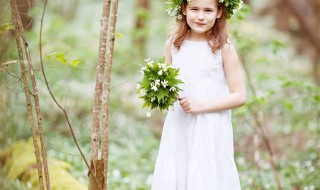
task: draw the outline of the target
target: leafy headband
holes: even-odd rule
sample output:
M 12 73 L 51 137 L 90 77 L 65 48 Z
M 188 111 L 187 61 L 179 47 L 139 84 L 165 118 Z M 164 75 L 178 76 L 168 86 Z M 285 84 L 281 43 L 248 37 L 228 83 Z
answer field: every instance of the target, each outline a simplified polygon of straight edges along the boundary
M 191 3 L 192 0 L 167 0 L 169 1 L 165 2 L 167 5 L 167 9 L 166 11 L 168 12 L 169 16 L 176 17 L 177 20 L 179 20 L 182 18 L 181 11 L 181 6 L 184 2 L 189 3 Z M 218 2 L 224 4 L 226 8 L 226 13 L 227 19 L 228 19 L 239 11 L 242 7 L 243 1 L 241 0 L 218 0 Z

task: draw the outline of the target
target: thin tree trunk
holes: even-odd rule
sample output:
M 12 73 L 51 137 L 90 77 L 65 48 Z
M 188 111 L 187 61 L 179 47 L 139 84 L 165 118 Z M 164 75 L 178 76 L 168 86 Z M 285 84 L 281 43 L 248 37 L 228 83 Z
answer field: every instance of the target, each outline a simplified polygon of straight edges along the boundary
M 37 138 L 37 133 L 35 125 L 33 113 L 32 109 L 32 105 L 29 93 L 28 83 L 27 79 L 26 70 L 24 63 L 23 53 L 21 45 L 20 37 L 21 33 L 22 32 L 20 27 L 19 26 L 19 20 L 20 20 L 17 7 L 15 1 L 16 0 L 10 0 L 11 11 L 12 13 L 13 21 L 15 25 L 15 34 L 19 57 L 21 69 L 21 74 L 23 82 L 24 90 L 26 98 L 28 114 L 29 114 L 29 121 L 31 125 L 31 129 L 33 138 L 33 140 L 35 151 L 36 160 L 38 172 L 39 184 L 40 190 L 44 190 L 44 186 L 42 172 L 42 165 L 40 156 L 38 143 Z
M 139 51 L 139 55 L 140 54 L 144 57 L 146 56 L 146 52 L 147 26 L 148 14 L 150 11 L 150 5 L 149 0 L 137 0 L 137 11 L 135 25 L 134 34 L 136 35 L 133 35 L 133 43 L 138 46 L 137 47 Z
M 109 124 L 108 126 L 109 110 L 109 105 L 110 87 L 111 75 L 113 60 L 114 45 L 115 39 L 116 24 L 117 18 L 118 4 L 118 0 L 112 0 L 111 11 L 111 15 L 108 35 L 108 40 L 107 61 L 107 65 L 105 78 L 104 87 L 104 93 L 105 93 L 103 97 L 104 107 L 103 113 L 102 132 L 102 159 L 104 162 L 104 189 L 108 190 L 107 186 L 108 162 L 108 141 L 109 139 L 108 134 Z
M 98 180 L 100 184 L 100 187 L 102 187 L 104 183 L 103 176 L 103 169 L 101 170 L 100 168 L 104 168 L 100 161 L 98 164 L 98 157 L 99 143 L 100 133 L 99 135 L 100 127 L 100 120 L 99 120 L 101 113 L 101 105 L 102 99 L 103 83 L 105 67 L 106 62 L 105 58 L 106 54 L 107 38 L 107 34 L 109 22 L 109 17 L 111 4 L 111 0 L 104 0 L 102 15 L 101 19 L 100 40 L 99 48 L 98 61 L 97 69 L 96 82 L 94 98 L 93 112 L 92 121 L 91 144 L 91 151 L 90 155 L 91 157 L 90 168 L 95 172 L 94 175 L 98 178 L 103 180 Z M 89 171 L 89 190 L 93 190 L 98 189 L 98 184 L 93 180 L 93 176 Z

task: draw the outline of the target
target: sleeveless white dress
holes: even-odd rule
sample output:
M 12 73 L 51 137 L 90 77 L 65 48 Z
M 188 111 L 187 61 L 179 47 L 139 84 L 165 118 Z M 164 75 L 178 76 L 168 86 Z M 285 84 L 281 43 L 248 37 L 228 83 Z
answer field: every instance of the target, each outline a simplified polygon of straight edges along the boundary
M 233 133 L 231 118 L 231 110 L 213 113 L 185 114 L 178 101 L 170 108 L 165 120 L 161 140 L 159 151 L 156 162 L 152 183 L 152 190 L 241 190 L 237 169 L 234 160 Z M 183 92 L 179 95 L 201 100 L 212 99 L 227 96 L 229 93 L 221 55 L 221 50 L 214 54 L 211 50 L 207 42 L 191 41 L 185 40 L 182 44 L 179 51 L 171 49 L 173 67 L 180 68 L 180 78 L 185 82 L 181 86 Z

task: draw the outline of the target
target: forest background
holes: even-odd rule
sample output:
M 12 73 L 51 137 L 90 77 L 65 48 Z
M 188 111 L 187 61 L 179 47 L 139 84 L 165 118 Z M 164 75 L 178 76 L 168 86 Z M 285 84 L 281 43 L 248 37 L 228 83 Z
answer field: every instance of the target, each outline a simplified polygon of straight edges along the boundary
M 248 1 L 242 12 L 229 23 L 230 40 L 236 45 L 246 78 L 248 94 L 248 100 L 246 105 L 233 111 L 233 118 L 235 157 L 243 189 L 279 189 L 279 184 L 284 189 L 311 190 L 320 189 L 320 115 L 319 92 L 320 78 L 319 59 L 320 55 L 319 18 L 320 3 L 316 0 L 308 0 L 301 2 L 289 0 L 274 0 L 270 1 L 257 0 Z M 142 104 L 135 92 L 136 83 L 140 76 L 139 70 L 146 56 L 155 59 L 162 57 L 164 43 L 174 24 L 174 20 L 165 13 L 165 5 L 162 1 L 140 0 L 121 0 L 119 6 L 110 100 L 109 163 L 109 190 L 141 190 L 150 189 L 152 175 L 159 144 L 165 113 L 153 112 L 151 118 L 146 118 L 146 110 L 141 109 Z M 97 60 L 102 2 L 97 0 L 71 0 L 67 2 L 60 0 L 49 1 L 43 28 L 43 49 L 46 72 L 53 93 L 69 113 L 78 141 L 88 158 L 90 152 L 91 122 Z M 9 1 L 0 1 L 0 8 L 0 155 L 8 148 L 19 148 L 19 142 L 30 139 L 31 135 L 20 76 L 20 69 L 17 63 L 5 64 L 9 61 L 18 60 L 16 44 L 10 28 L 11 17 Z M 70 164 L 68 171 L 82 186 L 87 187 L 87 170 L 71 137 L 62 113 L 53 102 L 46 88 L 40 71 L 39 52 L 39 30 L 43 1 L 34 1 L 35 5 L 24 13 L 30 51 L 35 64 L 47 149 L 49 157 Z M 1 162 L 0 169 L 0 189 L 33 189 L 33 183 L 9 172 L 14 165 Z M 63 55 L 68 62 L 61 61 L 56 55 Z

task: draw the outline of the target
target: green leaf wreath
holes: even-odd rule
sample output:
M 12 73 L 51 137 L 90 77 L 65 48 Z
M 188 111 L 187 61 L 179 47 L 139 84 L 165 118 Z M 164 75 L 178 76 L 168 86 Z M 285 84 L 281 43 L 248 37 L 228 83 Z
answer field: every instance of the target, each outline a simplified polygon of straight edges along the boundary
M 165 63 L 163 58 L 157 61 L 153 61 L 149 58 L 145 60 L 146 65 L 142 67 L 141 71 L 142 75 L 141 80 L 137 84 L 137 93 L 141 95 L 139 98 L 143 99 L 144 102 L 142 108 L 147 108 L 151 110 L 158 108 L 162 111 L 164 110 L 168 110 L 178 98 L 179 93 L 181 90 L 178 85 L 184 83 L 178 78 L 179 72 L 179 68 L 174 68 L 170 65 Z M 150 117 L 150 112 L 148 112 L 146 116 Z

